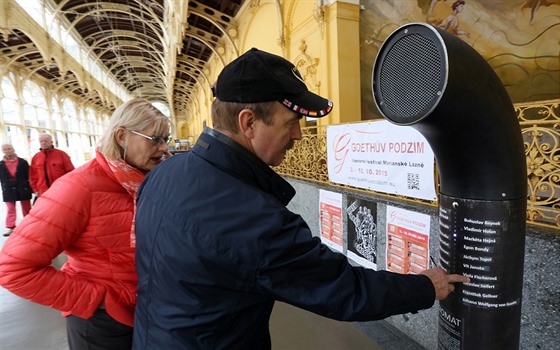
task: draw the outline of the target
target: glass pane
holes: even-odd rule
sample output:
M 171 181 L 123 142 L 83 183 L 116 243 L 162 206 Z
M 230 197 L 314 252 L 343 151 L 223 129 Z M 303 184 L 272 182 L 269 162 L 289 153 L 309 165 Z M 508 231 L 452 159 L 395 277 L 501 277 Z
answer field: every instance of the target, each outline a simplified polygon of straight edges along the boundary
M 16 100 L 9 98 L 5 98 L 2 100 L 3 118 L 4 122 L 7 123 L 20 123 L 20 119 L 19 106 L 18 102 Z
M 16 100 L 18 99 L 17 93 L 11 81 L 8 77 L 4 77 L 2 80 L 2 87 L 1 85 L 2 92 L 4 97 L 9 98 Z

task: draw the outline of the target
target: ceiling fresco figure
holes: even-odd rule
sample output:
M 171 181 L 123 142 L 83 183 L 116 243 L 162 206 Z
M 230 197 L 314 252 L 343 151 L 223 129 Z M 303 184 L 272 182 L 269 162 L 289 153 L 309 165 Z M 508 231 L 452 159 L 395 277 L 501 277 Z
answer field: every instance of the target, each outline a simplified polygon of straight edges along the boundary
M 463 35 L 470 38 L 470 33 L 463 30 L 459 30 L 459 21 L 458 17 L 459 13 L 463 11 L 466 2 L 462 0 L 458 0 L 453 3 L 452 7 L 453 13 L 448 16 L 440 23 L 438 27 L 443 29 L 455 35 Z
M 545 0 L 527 0 L 527 2 L 522 6 L 522 10 L 526 8 L 528 8 L 531 10 L 530 21 L 532 25 L 536 13 L 541 6 L 545 6 L 547 7 L 556 4 L 556 5 L 560 5 L 560 0 L 553 0 L 549 1 Z

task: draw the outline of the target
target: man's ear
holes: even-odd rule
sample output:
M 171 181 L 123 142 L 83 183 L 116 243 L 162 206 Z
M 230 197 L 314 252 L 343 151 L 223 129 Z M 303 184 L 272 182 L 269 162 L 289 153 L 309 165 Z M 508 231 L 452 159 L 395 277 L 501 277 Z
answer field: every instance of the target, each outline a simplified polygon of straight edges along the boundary
M 125 146 L 126 142 L 126 131 L 124 128 L 120 127 L 121 128 L 117 128 L 114 134 L 115 139 L 120 146 L 123 147 Z
M 243 109 L 238 115 L 238 120 L 239 124 L 240 132 L 248 138 L 251 139 L 254 137 L 254 124 L 256 120 L 254 113 L 251 109 Z

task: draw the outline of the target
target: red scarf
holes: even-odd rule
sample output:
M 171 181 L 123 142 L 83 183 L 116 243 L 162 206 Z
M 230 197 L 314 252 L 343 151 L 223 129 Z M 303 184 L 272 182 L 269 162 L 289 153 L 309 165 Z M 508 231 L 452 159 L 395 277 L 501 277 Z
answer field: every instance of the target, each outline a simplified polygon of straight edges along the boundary
M 131 248 L 136 246 L 135 224 L 136 206 L 136 197 L 137 191 L 145 176 L 145 174 L 139 170 L 131 166 L 121 159 L 112 159 L 106 158 L 108 164 L 110 168 L 123 188 L 125 188 L 132 197 L 134 202 L 134 209 L 131 230 L 130 236 Z
M 15 181 L 16 177 L 16 174 L 17 168 L 19 161 L 20 160 L 16 157 L 12 159 L 8 159 L 5 157 L 3 158 L 4 162 L 11 176 Z

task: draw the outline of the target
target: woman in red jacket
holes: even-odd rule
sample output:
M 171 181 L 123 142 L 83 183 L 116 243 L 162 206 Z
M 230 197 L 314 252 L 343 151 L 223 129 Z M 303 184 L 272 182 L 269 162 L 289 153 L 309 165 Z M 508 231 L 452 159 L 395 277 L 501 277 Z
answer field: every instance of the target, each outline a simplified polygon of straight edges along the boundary
M 62 311 L 63 316 L 67 316 L 67 332 L 70 349 L 130 349 L 132 341 L 133 313 L 136 302 L 136 289 L 137 281 L 134 258 L 134 220 L 136 192 L 146 173 L 160 163 L 165 156 L 169 155 L 167 144 L 170 138 L 171 121 L 148 101 L 143 99 L 135 99 L 125 103 L 116 109 L 111 118 L 107 129 L 99 144 L 95 158 L 81 167 L 59 179 L 42 195 L 31 211 L 17 227 L 5 243 L 0 254 L 0 285 L 19 296 Z M 61 253 L 65 253 L 69 261 L 59 270 L 52 266 L 52 261 Z

